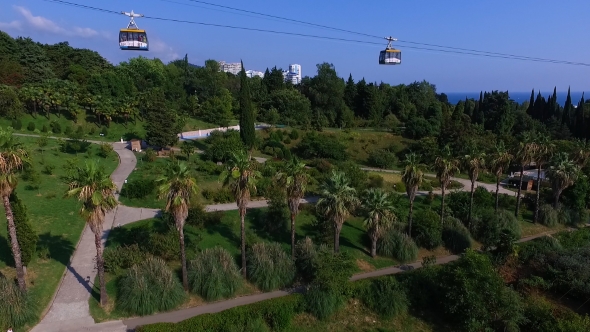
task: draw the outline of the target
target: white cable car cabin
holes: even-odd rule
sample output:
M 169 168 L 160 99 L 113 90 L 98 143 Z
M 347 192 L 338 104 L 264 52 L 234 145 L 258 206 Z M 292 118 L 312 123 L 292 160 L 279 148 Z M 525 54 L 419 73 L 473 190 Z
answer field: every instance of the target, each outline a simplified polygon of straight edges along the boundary
M 388 44 L 385 50 L 381 50 L 379 58 L 379 65 L 401 65 L 401 50 L 398 50 L 392 47 L 391 45 L 393 41 L 397 41 L 397 39 L 391 37 L 387 37 L 386 40 L 388 40 Z
M 143 14 L 137 14 L 132 11 L 130 12 L 123 12 L 121 13 L 129 17 L 130 17 L 130 21 L 126 29 L 121 29 L 119 35 L 119 45 L 121 50 L 130 50 L 149 51 L 149 45 L 147 36 L 146 31 L 138 28 L 133 18 L 139 17 L 143 17 Z

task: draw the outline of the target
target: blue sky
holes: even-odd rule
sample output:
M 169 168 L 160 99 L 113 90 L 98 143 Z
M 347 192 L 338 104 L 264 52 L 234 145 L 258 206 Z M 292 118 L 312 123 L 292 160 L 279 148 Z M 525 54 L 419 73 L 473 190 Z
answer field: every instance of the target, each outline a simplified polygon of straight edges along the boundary
M 301 63 L 303 75 L 314 75 L 316 63 L 329 62 L 334 64 L 339 75 L 347 78 L 350 72 L 356 80 L 364 77 L 369 81 L 382 81 L 392 84 L 409 83 L 424 79 L 436 85 L 439 92 L 464 92 L 488 90 L 530 91 L 533 87 L 547 94 L 555 85 L 560 92 L 571 86 L 573 91 L 590 91 L 590 67 L 496 59 L 409 49 L 398 45 L 403 52 L 402 66 L 378 66 L 378 51 L 386 46 L 353 43 L 330 41 L 145 19 L 137 19 L 139 27 L 148 30 L 151 52 L 144 53 L 119 51 L 117 41 L 118 29 L 125 27 L 128 21 L 125 16 L 108 14 L 37 0 L 5 0 L 0 3 L 0 29 L 14 36 L 28 36 L 40 42 L 51 43 L 67 40 L 72 46 L 94 49 L 116 64 L 138 54 L 168 61 L 188 54 L 190 63 L 202 64 L 207 58 L 232 62 L 243 60 L 247 69 L 261 70 L 274 66 L 285 68 L 291 63 Z M 586 43 L 590 0 L 569 0 L 560 3 L 546 0 L 490 1 L 457 0 L 449 1 L 400 0 L 392 1 L 316 0 L 281 1 L 259 0 L 209 0 L 209 2 L 380 36 L 393 35 L 401 40 L 537 57 L 590 63 L 590 43 Z M 275 20 L 245 15 L 183 0 L 118 0 L 68 0 L 72 2 L 118 11 L 134 11 L 150 16 L 284 31 L 380 42 L 375 39 Z

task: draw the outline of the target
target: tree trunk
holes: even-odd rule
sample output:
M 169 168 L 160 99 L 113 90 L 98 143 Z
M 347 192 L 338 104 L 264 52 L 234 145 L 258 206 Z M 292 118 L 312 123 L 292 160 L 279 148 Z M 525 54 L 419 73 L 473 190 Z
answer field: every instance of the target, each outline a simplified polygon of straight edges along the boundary
M 184 232 L 183 227 L 179 229 L 180 254 L 181 258 L 182 270 L 182 281 L 184 290 L 188 292 L 189 288 L 188 287 L 188 281 L 187 266 L 185 250 Z
M 540 199 L 540 187 L 541 183 L 540 179 L 541 169 L 541 165 L 542 164 L 538 163 L 537 172 L 538 170 L 536 194 L 535 214 L 534 216 L 533 223 L 537 223 L 538 222 L 540 206 L 539 207 Z
M 292 258 L 294 261 L 295 257 L 295 224 L 296 214 L 292 212 L 291 215 L 291 246 Z
M 443 185 L 441 185 L 442 196 L 441 199 L 441 218 L 440 216 L 441 225 L 444 225 L 444 217 L 445 199 L 445 186 Z
M 413 214 L 413 210 L 414 198 L 410 199 L 410 204 L 408 220 L 408 234 L 411 238 L 412 234 L 412 224 Z
M 515 216 L 518 217 L 520 204 L 521 192 L 522 185 L 523 179 L 524 166 L 521 166 L 521 170 L 519 178 L 519 185 L 517 195 L 517 200 L 515 212 Z
M 374 236 L 371 236 L 371 257 L 374 258 L 377 256 L 376 249 L 377 245 L 377 241 L 378 239 L 376 235 L 372 235 Z
M 101 239 L 102 235 L 101 232 L 98 231 L 94 233 L 95 237 L 95 243 L 97 254 L 96 258 L 96 262 L 99 280 L 100 288 L 100 306 L 103 307 L 108 303 L 108 297 L 106 289 L 106 282 L 104 272 L 105 272 L 104 268 L 103 251 Z
M 11 247 L 13 256 L 15 263 L 17 277 L 19 288 L 24 291 L 26 290 L 26 284 L 22 262 L 21 255 L 21 250 L 18 242 L 16 230 L 16 226 L 14 222 L 14 218 L 11 206 L 9 200 L 9 196 L 2 196 L 3 202 L 4 207 L 8 225 L 8 229 L 11 241 Z
M 337 222 L 335 223 L 334 236 L 334 251 L 335 253 L 339 253 L 339 239 L 342 226 L 342 223 Z
M 499 207 L 499 192 L 500 180 L 500 176 L 497 175 L 496 178 L 496 189 L 495 206 L 495 210 L 497 211 Z
M 241 229 L 241 247 L 242 269 L 242 273 L 244 278 L 248 277 L 247 276 L 246 247 L 245 224 L 245 212 L 246 214 L 245 208 L 241 207 L 240 207 Z
M 554 196 L 554 208 L 557 209 L 559 208 L 559 200 L 562 190 L 560 189 L 558 190 L 557 190 Z
M 471 229 L 472 215 L 472 211 L 474 196 L 474 190 L 475 180 L 472 180 L 471 183 L 471 189 L 470 202 L 468 218 L 468 229 Z

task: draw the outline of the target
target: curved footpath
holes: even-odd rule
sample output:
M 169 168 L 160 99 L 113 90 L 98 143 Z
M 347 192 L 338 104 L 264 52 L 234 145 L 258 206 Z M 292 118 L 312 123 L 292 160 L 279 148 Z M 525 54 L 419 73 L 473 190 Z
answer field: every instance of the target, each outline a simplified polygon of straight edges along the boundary
M 160 322 L 176 322 L 205 313 L 217 312 L 234 307 L 290 294 L 286 291 L 278 291 L 247 296 L 204 305 L 192 308 L 126 320 L 112 321 L 96 324 L 89 311 L 89 301 L 97 272 L 95 265 L 96 248 L 94 242 L 94 237 L 87 225 L 83 231 L 74 253 L 71 258 L 58 289 L 51 302 L 49 309 L 39 324 L 33 328 L 31 332 L 72 332 L 76 331 L 109 332 L 122 332 L 133 330 L 136 326 Z M 102 240 L 104 245 L 112 228 L 117 226 L 155 217 L 161 212 L 157 209 L 128 207 L 120 205 L 106 216 Z M 116 142 L 112 144 L 119 157 L 119 165 L 111 176 L 120 191 L 125 180 L 135 168 L 137 163 L 135 155 L 129 148 L 129 144 Z M 404 272 L 396 266 L 352 276 L 352 280 Z M 238 209 L 235 203 L 207 205 L 206 211 L 227 211 Z M 249 208 L 260 208 L 268 206 L 267 200 L 249 202 Z M 453 255 L 437 259 L 437 264 L 443 264 L 457 259 L 458 256 Z M 464 184 L 463 191 L 469 190 L 471 184 L 469 180 L 454 178 L 454 180 Z M 301 203 L 313 203 L 317 201 L 317 196 L 301 199 Z M 495 185 L 476 183 L 476 185 L 483 186 L 490 190 L 495 190 Z M 368 168 L 361 168 L 368 171 L 392 172 L 396 171 Z M 40 137 L 39 135 L 15 134 L 19 136 Z M 502 193 L 514 194 L 514 192 L 501 188 Z M 421 263 L 413 263 L 413 267 L 420 267 Z M 260 162 L 267 161 L 263 158 L 255 158 Z M 104 143 L 99 141 L 88 141 L 97 144 Z M 526 241 L 542 235 L 521 240 Z M 420 195 L 428 192 L 419 192 Z

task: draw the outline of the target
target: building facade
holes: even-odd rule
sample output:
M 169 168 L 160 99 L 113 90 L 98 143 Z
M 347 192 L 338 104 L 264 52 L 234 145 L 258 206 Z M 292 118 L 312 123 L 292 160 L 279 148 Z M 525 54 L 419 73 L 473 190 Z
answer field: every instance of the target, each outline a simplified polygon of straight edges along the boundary
M 241 63 L 227 63 L 224 61 L 220 61 L 219 63 L 220 69 L 221 71 L 231 73 L 235 75 L 238 75 L 242 69 L 242 67 Z
M 287 71 L 283 71 L 283 75 L 285 82 L 290 82 L 295 85 L 301 83 L 302 76 L 301 69 L 301 65 L 297 64 L 290 64 Z
M 260 71 L 248 70 L 246 72 L 246 76 L 252 78 L 256 76 L 262 78 L 264 77 L 264 73 Z

